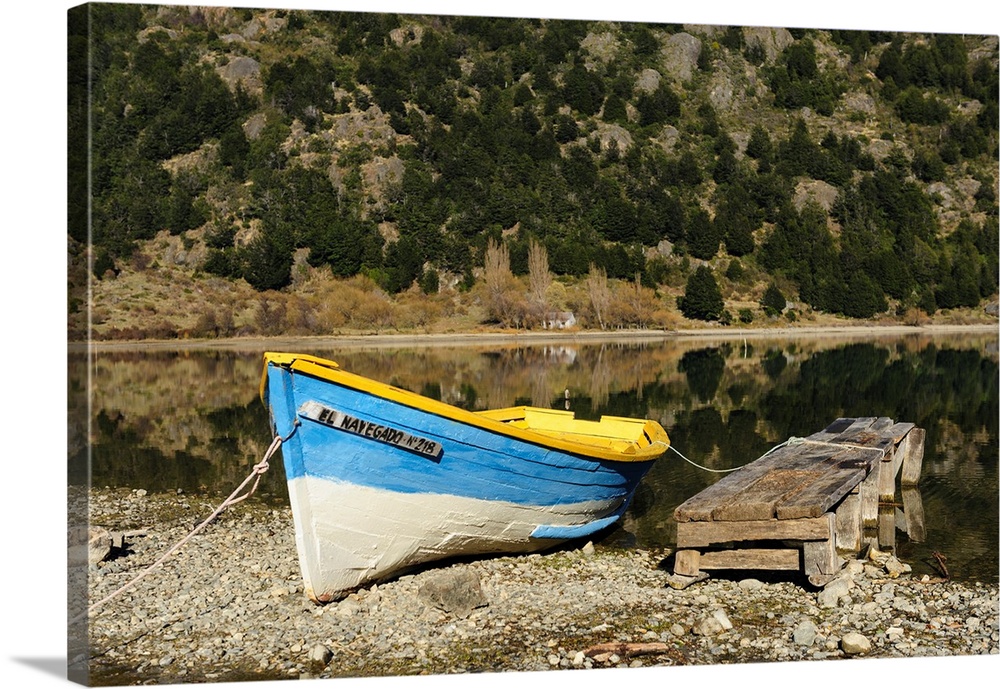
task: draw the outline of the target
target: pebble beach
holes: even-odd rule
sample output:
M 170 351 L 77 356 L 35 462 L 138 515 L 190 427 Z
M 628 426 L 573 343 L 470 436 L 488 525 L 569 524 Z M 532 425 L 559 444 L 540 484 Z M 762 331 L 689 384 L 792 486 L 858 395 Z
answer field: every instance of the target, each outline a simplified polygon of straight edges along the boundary
M 957 582 L 941 577 L 915 576 L 891 554 L 874 551 L 847 563 L 838 576 L 820 589 L 794 576 L 713 578 L 678 589 L 667 565 L 670 552 L 575 543 L 546 553 L 444 563 L 356 591 L 340 601 L 319 607 L 305 596 L 299 571 L 290 509 L 251 499 L 230 508 L 138 583 L 92 612 L 89 624 L 91 685 L 116 685 L 547 671 L 858 659 L 993 655 L 1000 649 L 997 582 Z M 121 587 L 183 538 L 219 505 L 207 497 L 124 489 L 97 489 L 90 491 L 90 523 L 115 535 L 114 545 L 88 571 L 89 602 L 99 601 Z

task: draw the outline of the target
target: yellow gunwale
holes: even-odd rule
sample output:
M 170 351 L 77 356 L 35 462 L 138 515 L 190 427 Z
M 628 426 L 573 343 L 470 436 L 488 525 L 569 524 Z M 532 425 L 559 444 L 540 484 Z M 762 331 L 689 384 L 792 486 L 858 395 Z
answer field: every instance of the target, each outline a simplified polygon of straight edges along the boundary
M 572 412 L 530 407 L 517 407 L 479 412 L 472 412 L 418 394 L 345 371 L 334 361 L 311 355 L 280 352 L 264 352 L 264 368 L 260 384 L 260 395 L 264 400 L 269 363 L 370 394 L 461 423 L 491 431 L 527 442 L 601 460 L 631 462 L 651 460 L 665 452 L 669 445 L 669 439 L 664 429 L 656 421 L 605 416 L 599 421 L 576 420 Z

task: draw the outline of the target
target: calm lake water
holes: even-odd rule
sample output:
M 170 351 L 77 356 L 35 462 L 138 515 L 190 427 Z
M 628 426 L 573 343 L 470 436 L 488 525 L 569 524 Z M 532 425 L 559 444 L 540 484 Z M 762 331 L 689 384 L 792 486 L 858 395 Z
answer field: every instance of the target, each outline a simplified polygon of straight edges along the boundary
M 703 338 L 527 346 L 308 349 L 296 349 L 333 358 L 347 369 L 472 410 L 524 404 L 557 408 L 568 407 L 584 419 L 605 414 L 654 418 L 666 428 L 675 447 L 692 460 L 709 468 L 724 469 L 744 465 L 791 436 L 807 436 L 840 417 L 887 416 L 927 429 L 923 472 L 917 496 L 923 507 L 926 531 L 919 542 L 897 531 L 896 553 L 918 573 L 937 574 L 935 552 L 945 557 L 950 576 L 962 580 L 996 580 L 998 573 L 998 417 L 998 343 L 995 334 L 930 337 L 739 339 L 713 341 Z M 271 440 L 265 408 L 258 397 L 262 351 L 186 350 L 94 353 L 91 366 L 90 449 L 88 457 L 86 413 L 70 421 L 70 476 L 85 482 L 89 458 L 92 485 L 227 496 L 259 461 Z M 673 508 L 723 476 L 701 470 L 668 452 L 644 480 L 621 526 L 603 538 L 608 545 L 674 546 Z M 274 461 L 261 486 L 260 499 L 283 503 L 287 498 L 281 462 Z M 83 400 L 87 390 L 86 359 L 70 359 L 70 395 Z

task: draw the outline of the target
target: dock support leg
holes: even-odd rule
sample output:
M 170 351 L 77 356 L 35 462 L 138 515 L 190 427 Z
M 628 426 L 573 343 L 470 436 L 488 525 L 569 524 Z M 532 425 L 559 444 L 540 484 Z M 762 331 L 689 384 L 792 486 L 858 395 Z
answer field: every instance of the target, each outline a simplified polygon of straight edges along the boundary
M 873 469 L 873 473 L 877 472 L 878 476 L 878 498 L 879 502 L 890 503 L 894 501 L 895 497 L 895 484 L 896 474 L 898 466 L 894 456 L 887 455 L 886 459 L 877 462 Z
M 836 548 L 838 552 L 855 554 L 860 552 L 862 544 L 862 523 L 860 490 L 855 487 L 843 500 L 837 508 L 835 513 L 836 525 Z
M 899 449 L 903 454 L 901 484 L 905 486 L 914 486 L 918 484 L 921 475 L 926 431 L 921 428 L 913 428 L 901 442 Z
M 877 527 L 878 515 L 878 463 L 861 483 L 859 488 L 859 492 L 861 503 L 861 520 L 863 529 L 873 529 Z
M 684 576 L 697 576 L 700 572 L 700 552 L 696 550 L 680 550 L 675 553 L 674 573 Z
M 840 569 L 841 561 L 837 554 L 836 544 L 837 538 L 836 517 L 834 513 L 827 513 L 826 517 L 829 525 L 828 536 L 825 540 L 803 542 L 803 571 L 807 576 L 820 575 L 833 575 Z

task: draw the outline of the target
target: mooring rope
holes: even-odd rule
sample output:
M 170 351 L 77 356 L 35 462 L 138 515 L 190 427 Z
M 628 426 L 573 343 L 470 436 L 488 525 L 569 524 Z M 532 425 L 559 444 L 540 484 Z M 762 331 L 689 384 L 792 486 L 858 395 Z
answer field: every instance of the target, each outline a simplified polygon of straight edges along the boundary
M 674 452 L 685 461 L 694 466 L 705 471 L 715 473 L 728 473 L 742 468 L 742 466 L 728 469 L 713 469 L 699 464 L 688 458 L 678 450 L 671 444 L 664 443 L 663 441 L 654 441 L 654 444 L 659 444 L 663 445 Z
M 878 452 L 884 461 L 888 449 L 851 444 L 844 444 L 810 439 L 801 437 L 792 436 L 787 440 L 782 442 L 771 448 L 760 457 L 762 458 L 783 447 L 801 444 L 809 444 L 834 447 L 841 449 L 849 449 Z M 727 469 L 715 469 L 704 466 L 693 461 L 684 455 L 671 444 L 667 444 L 662 441 L 656 441 L 652 444 L 660 444 L 670 449 L 685 461 L 699 469 L 714 473 L 728 473 L 742 469 L 744 465 Z
M 244 480 L 209 516 L 153 563 L 139 573 L 131 580 L 104 598 L 90 605 L 85 614 L 79 615 L 70 622 L 77 622 L 85 616 L 90 616 L 100 607 L 131 588 L 156 568 L 160 566 L 172 555 L 218 516 L 225 509 L 250 497 L 256 491 L 262 476 L 269 468 L 269 461 L 284 441 L 288 440 L 295 431 L 297 426 L 284 438 L 279 435 L 275 436 L 261 461 L 253 466 L 251 473 Z M 240 494 L 253 479 L 253 485 L 244 495 Z
M 884 461 L 889 448 L 882 448 L 866 446 L 854 444 L 842 443 L 814 440 L 807 438 L 792 436 L 789 439 L 775 446 L 766 452 L 764 456 L 782 447 L 791 445 L 806 444 L 834 447 L 841 449 L 849 449 L 878 452 Z

